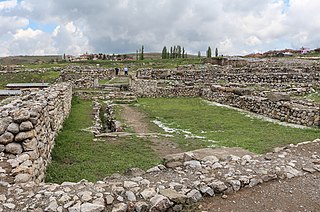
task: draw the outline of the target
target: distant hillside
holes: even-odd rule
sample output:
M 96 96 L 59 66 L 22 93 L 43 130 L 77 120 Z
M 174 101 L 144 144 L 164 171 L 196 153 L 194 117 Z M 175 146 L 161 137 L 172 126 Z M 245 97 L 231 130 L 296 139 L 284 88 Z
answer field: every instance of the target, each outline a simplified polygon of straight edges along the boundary
M 35 64 L 50 63 L 57 62 L 62 60 L 62 56 L 58 55 L 53 55 L 49 56 L 17 56 L 1 57 L 0 60 L 0 65 L 18 65 Z

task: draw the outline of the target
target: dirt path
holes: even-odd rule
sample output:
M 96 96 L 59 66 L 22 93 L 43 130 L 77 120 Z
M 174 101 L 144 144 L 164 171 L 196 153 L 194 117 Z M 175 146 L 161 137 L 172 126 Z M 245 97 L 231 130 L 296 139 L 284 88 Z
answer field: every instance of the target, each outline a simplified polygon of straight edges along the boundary
M 315 212 L 320 211 L 320 172 L 291 179 L 275 181 L 267 183 L 248 189 L 244 189 L 236 193 L 229 195 L 224 199 L 219 196 L 211 198 L 207 198 L 202 202 L 193 207 L 188 211 L 202 211 L 241 212 L 249 212 L 264 211 L 281 212 L 306 211 Z
M 149 123 L 146 123 L 146 118 L 145 114 L 144 114 L 135 108 L 128 105 L 121 105 L 122 107 L 122 111 L 121 115 L 123 120 L 125 120 L 125 123 L 133 129 L 135 133 L 152 133 L 149 128 Z M 184 152 L 176 143 L 172 141 L 171 142 L 169 138 L 157 137 L 159 138 L 150 138 L 151 144 L 151 148 L 156 152 L 159 157 L 163 157 L 169 154 L 173 154 L 177 153 Z

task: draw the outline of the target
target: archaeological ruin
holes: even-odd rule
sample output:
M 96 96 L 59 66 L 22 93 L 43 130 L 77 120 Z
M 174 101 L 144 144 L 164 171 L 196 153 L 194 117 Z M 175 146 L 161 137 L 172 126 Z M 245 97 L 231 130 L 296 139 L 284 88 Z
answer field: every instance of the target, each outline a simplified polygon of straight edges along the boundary
M 129 77 L 129 84 L 100 85 L 98 79 L 113 79 L 115 70 L 86 66 L 76 66 L 56 69 L 60 72 L 60 77 L 48 87 L 30 91 L 16 97 L 11 97 L 0 102 L 0 211 L 119 211 L 183 211 L 185 205 L 196 203 L 203 198 L 233 193 L 242 189 L 277 179 L 287 179 L 320 172 L 320 151 L 320 140 L 308 141 L 299 144 L 282 147 L 264 155 L 257 155 L 238 148 L 230 148 L 227 155 L 222 149 L 210 148 L 166 156 L 163 163 L 147 170 L 132 168 L 123 175 L 115 174 L 95 182 L 89 182 L 85 179 L 79 182 L 66 182 L 58 184 L 44 182 L 46 168 L 51 159 L 51 154 L 57 136 L 69 114 L 73 95 L 94 101 L 94 124 L 92 131 L 96 136 L 103 132 L 99 115 L 101 108 L 98 100 L 130 102 L 139 97 L 197 97 L 238 108 L 281 121 L 318 129 L 320 125 L 320 103 L 302 98 L 303 96 L 320 92 L 320 62 L 294 60 L 285 62 L 264 60 L 245 62 L 225 62 L 219 65 L 207 64 L 196 66 L 184 66 L 173 69 L 140 69 Z M 121 126 L 114 118 L 112 104 L 104 108 L 109 131 L 120 131 Z M 303 149 L 307 145 L 316 151 L 311 153 Z M 7 72 L 16 70 L 0 70 Z M 111 87 L 114 92 L 108 92 Z

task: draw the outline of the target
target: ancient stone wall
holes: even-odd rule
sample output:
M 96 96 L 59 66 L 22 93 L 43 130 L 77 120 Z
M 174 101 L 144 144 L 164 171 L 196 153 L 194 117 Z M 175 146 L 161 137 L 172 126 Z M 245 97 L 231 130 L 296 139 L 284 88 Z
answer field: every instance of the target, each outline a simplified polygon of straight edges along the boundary
M 111 79 L 114 74 L 114 70 L 112 69 L 108 69 L 95 67 L 85 66 L 71 66 L 64 69 L 61 72 L 61 79 L 63 82 L 72 81 L 73 83 L 73 87 L 78 89 L 81 88 L 93 88 L 98 86 L 98 84 L 97 80 L 104 79 Z
M 210 88 L 204 89 L 202 94 L 202 98 L 224 104 L 236 107 L 241 109 L 259 114 L 272 118 L 287 122 L 297 124 L 308 126 L 320 126 L 320 105 L 314 103 L 295 100 L 290 100 L 289 96 L 275 93 L 276 94 L 272 93 L 266 97 L 255 95 L 243 95 L 239 89 L 227 89 L 223 87 L 219 86 L 213 86 Z
M 208 70 L 152 70 L 148 69 L 146 70 L 139 70 L 137 73 L 137 79 L 152 79 L 157 80 L 161 79 L 168 80 L 174 80 L 178 81 L 182 83 L 192 84 L 203 83 L 221 83 L 264 84 L 264 83 L 271 84 L 318 84 L 320 77 L 320 71 L 316 72 L 307 72 L 292 70 L 287 72 L 277 73 L 273 72 L 274 68 L 268 71 L 264 70 L 259 71 L 254 69 L 228 69 L 221 67 L 213 67 Z
M 46 167 L 50 159 L 50 155 L 54 145 L 54 140 L 58 132 L 62 127 L 64 121 L 70 112 L 72 95 L 72 86 L 68 83 L 61 83 L 39 91 L 21 97 L 0 108 L 0 159 L 1 167 L 5 167 L 4 173 L 1 173 L 0 178 L 11 181 L 8 183 L 29 182 L 27 181 L 39 182 L 43 181 Z

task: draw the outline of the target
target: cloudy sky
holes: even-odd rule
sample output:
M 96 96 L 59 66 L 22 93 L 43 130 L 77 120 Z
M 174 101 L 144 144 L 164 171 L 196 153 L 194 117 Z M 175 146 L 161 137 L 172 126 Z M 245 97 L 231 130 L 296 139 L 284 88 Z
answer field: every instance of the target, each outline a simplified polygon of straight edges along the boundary
M 160 52 L 164 46 L 181 45 L 190 53 L 205 52 L 208 47 L 218 48 L 220 53 L 226 55 L 244 54 L 277 49 L 290 48 L 298 49 L 302 46 L 312 48 L 320 47 L 320 0 L 314 0 L 82 0 L 0 0 L 0 56 L 17 55 L 29 55 L 68 54 L 76 55 L 87 52 L 92 53 L 123 53 L 134 52 L 144 44 L 146 52 Z

